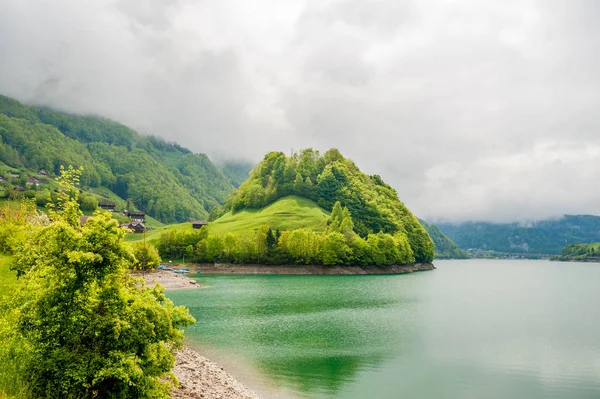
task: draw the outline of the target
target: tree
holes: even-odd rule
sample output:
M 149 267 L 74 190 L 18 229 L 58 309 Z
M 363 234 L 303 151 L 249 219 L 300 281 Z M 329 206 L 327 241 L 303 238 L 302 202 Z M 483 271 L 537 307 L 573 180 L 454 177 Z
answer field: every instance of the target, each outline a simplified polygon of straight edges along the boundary
M 133 263 L 133 268 L 136 270 L 147 271 L 156 269 L 161 263 L 161 259 L 157 250 L 152 244 L 147 243 L 141 242 L 136 242 L 131 245 L 133 253 L 135 259 Z
M 124 232 L 108 212 L 98 212 L 82 227 L 73 220 L 80 210 L 72 194 L 78 176 L 70 167 L 59 180 L 61 191 L 58 209 L 52 212 L 52 224 L 32 230 L 14 257 L 14 265 L 24 273 L 10 299 L 5 298 L 0 305 L 6 318 L 0 324 L 0 343 L 14 349 L 0 351 L 0 362 L 5 366 L 20 371 L 19 378 L 26 382 L 33 398 L 167 398 L 176 379 L 170 372 L 174 362 L 174 351 L 182 345 L 183 335 L 181 328 L 195 322 L 186 309 L 175 305 L 166 298 L 162 287 L 149 288 L 129 277 L 126 270 L 132 267 L 134 260 L 130 248 L 124 240 Z

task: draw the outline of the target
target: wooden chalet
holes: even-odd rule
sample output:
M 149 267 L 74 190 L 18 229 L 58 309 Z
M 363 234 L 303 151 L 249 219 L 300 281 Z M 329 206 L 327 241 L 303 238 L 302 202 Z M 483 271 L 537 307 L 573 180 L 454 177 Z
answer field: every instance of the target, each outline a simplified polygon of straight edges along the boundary
M 37 178 L 33 177 L 29 177 L 27 180 L 26 184 L 28 185 L 32 185 L 39 186 L 39 180 Z
M 206 221 L 195 221 L 191 223 L 193 224 L 192 225 L 193 229 L 199 229 L 203 227 L 204 226 L 208 225 L 208 222 Z
M 140 222 L 129 222 L 131 223 L 122 224 L 121 227 L 127 229 L 132 230 L 133 233 L 140 234 L 145 232 L 146 228 L 144 224 Z
M 98 202 L 98 207 L 104 210 L 111 212 L 115 212 L 116 206 L 116 204 L 112 202 L 108 202 L 100 201 L 102 202 Z
M 38 173 L 41 176 L 47 176 L 48 174 L 44 169 L 40 169 Z
M 130 219 L 133 223 L 133 221 L 138 222 L 144 222 L 145 218 L 145 213 L 143 212 L 127 212 L 126 214 Z

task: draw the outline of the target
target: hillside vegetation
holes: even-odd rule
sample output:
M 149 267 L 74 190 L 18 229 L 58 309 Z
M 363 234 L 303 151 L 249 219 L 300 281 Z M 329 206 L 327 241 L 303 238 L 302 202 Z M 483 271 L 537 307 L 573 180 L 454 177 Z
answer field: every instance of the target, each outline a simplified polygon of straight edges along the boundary
M 457 244 L 450 239 L 450 238 L 440 231 L 438 227 L 432 224 L 429 224 L 422 220 L 419 220 L 426 230 L 434 242 L 435 254 L 435 259 L 468 259 L 469 255 L 467 252 L 459 248 Z
M 274 230 L 292 230 L 304 228 L 319 232 L 324 232 L 327 224 L 329 213 L 321 208 L 313 201 L 309 199 L 296 196 L 289 196 L 280 199 L 269 205 L 260 209 L 246 209 L 234 213 L 230 211 L 209 225 L 209 230 L 212 232 L 224 233 L 228 232 L 241 233 L 256 230 L 265 225 L 269 226 Z
M 593 243 L 589 244 L 570 244 L 564 247 L 561 252 L 561 256 L 555 256 L 551 258 L 552 260 L 569 261 L 597 262 L 600 262 L 600 243 Z
M 434 255 L 434 245 L 426 231 L 416 218 L 399 199 L 396 191 L 376 175 L 370 176 L 360 171 L 353 161 L 345 158 L 335 148 L 322 155 L 316 150 L 306 149 L 289 157 L 280 152 L 272 152 L 266 155 L 263 161 L 252 170 L 250 177 L 228 198 L 225 209 L 234 214 L 242 210 L 260 209 L 283 197 L 294 195 L 308 198 L 327 211 L 332 211 L 336 202 L 347 208 L 353 223 L 353 231 L 363 238 L 379 233 L 394 235 L 406 239 L 417 262 L 430 262 Z
M 24 168 L 36 172 L 40 169 L 45 169 L 51 177 L 57 176 L 61 165 L 71 165 L 85 168 L 80 182 L 84 189 L 106 187 L 124 200 L 130 200 L 134 207 L 165 223 L 172 223 L 207 217 L 210 209 L 224 203 L 227 195 L 235 188 L 230 180 L 203 154 L 195 154 L 183 147 L 152 136 L 146 137 L 123 125 L 100 117 L 71 115 L 47 109 L 27 106 L 4 96 L 0 96 L 0 162 L 12 168 Z M 235 171 L 243 173 L 242 168 L 231 167 L 228 172 L 235 176 Z
M 465 250 L 469 249 L 522 254 L 560 254 L 563 247 L 575 243 L 591 243 L 600 242 L 600 217 L 589 215 L 565 215 L 563 218 L 526 223 L 517 223 L 503 224 L 483 222 L 469 222 L 458 224 L 441 223 L 437 225 L 441 231 Z

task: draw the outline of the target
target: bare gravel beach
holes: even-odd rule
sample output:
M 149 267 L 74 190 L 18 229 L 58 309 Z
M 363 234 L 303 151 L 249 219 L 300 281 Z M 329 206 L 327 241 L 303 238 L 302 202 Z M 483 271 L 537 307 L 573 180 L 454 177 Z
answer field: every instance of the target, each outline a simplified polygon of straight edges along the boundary
M 147 285 L 152 287 L 158 284 L 162 285 L 166 290 L 173 289 L 191 289 L 202 288 L 203 286 L 199 284 L 193 279 L 181 274 L 174 273 L 170 271 L 157 270 L 150 272 L 143 273 L 137 272 L 131 274 L 135 277 L 141 277 L 145 279 Z
M 233 377 L 226 372 L 222 367 L 188 348 L 183 348 L 177 355 L 174 372 L 179 381 L 179 386 L 172 393 L 172 399 L 194 399 L 198 398 L 207 399 L 259 399 L 258 395 L 247 388 Z

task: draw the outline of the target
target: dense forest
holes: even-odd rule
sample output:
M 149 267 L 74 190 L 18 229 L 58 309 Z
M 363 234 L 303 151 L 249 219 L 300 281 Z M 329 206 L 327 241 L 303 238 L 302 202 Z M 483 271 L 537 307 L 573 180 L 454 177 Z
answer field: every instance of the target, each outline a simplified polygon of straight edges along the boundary
M 261 208 L 285 196 L 294 195 L 305 197 L 314 201 L 325 210 L 332 211 L 336 201 L 346 208 L 351 216 L 354 231 L 361 237 L 366 238 L 370 235 L 381 233 L 405 238 L 409 244 L 416 262 L 429 262 L 433 259 L 434 247 L 432 240 L 416 218 L 399 199 L 396 191 L 382 180 L 378 175 L 370 176 L 361 172 L 354 162 L 343 157 L 338 150 L 332 149 L 321 155 L 317 150 L 306 149 L 288 156 L 281 152 L 272 152 L 267 154 L 262 162 L 251 171 L 250 176 L 227 200 L 225 210 L 238 211 L 242 209 L 252 209 Z
M 592 243 L 600 241 L 600 217 L 589 215 L 566 215 L 562 218 L 526 223 L 518 223 L 502 224 L 483 222 L 469 222 L 458 224 L 443 223 L 437 224 L 440 230 L 456 243 L 460 248 L 508 253 L 527 254 L 560 254 L 562 248 L 569 244 L 576 243 Z
M 71 165 L 85 168 L 81 181 L 82 188 L 106 187 L 125 200 L 129 200 L 137 208 L 166 223 L 178 222 L 207 217 L 210 210 L 225 202 L 226 197 L 234 188 L 233 182 L 239 184 L 240 175 L 244 173 L 243 167 L 224 165 L 227 172 L 233 179 L 228 178 L 203 154 L 195 154 L 175 143 L 167 142 L 159 138 L 143 136 L 123 125 L 100 117 L 71 115 L 47 109 L 27 106 L 4 96 L 0 96 L 0 161 L 12 168 L 44 169 L 52 176 L 57 176 L 61 165 Z
M 435 254 L 435 259 L 468 259 L 469 255 L 467 252 L 459 248 L 457 244 L 444 234 L 439 229 L 436 225 L 431 224 L 419 219 L 420 222 L 426 230 L 434 242 Z

